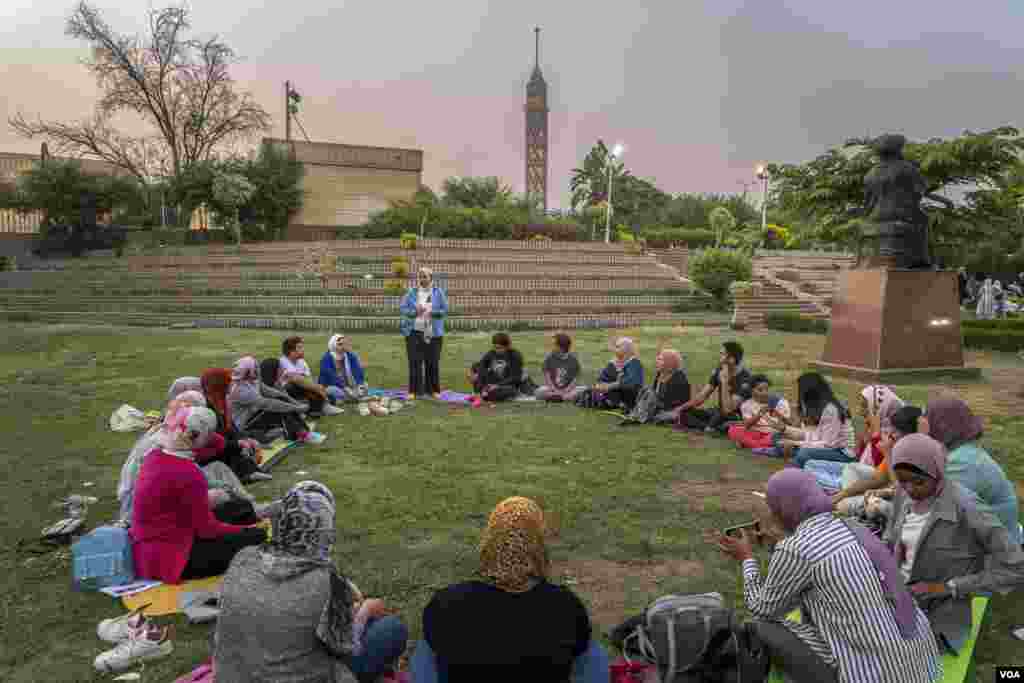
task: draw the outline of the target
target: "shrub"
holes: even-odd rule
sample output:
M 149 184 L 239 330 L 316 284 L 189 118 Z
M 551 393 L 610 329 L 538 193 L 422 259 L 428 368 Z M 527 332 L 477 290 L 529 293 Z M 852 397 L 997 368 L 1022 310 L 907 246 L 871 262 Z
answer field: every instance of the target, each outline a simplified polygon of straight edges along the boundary
M 405 280 L 395 278 L 387 280 L 383 289 L 384 294 L 391 296 L 400 296 L 405 293 L 406 287 Z
M 750 280 L 752 276 L 752 263 L 750 257 L 739 252 L 717 249 L 699 250 L 688 259 L 688 273 L 691 279 L 701 288 L 720 300 L 725 299 L 733 282 L 738 280 L 743 281 Z
M 12 271 L 16 270 L 16 256 L 0 256 L 0 272 Z
M 562 242 L 571 241 L 580 241 L 583 233 L 580 225 L 575 223 L 559 222 L 522 224 L 511 226 L 510 235 L 511 239 L 522 240 L 533 239 L 540 237 Z
M 391 262 L 391 270 L 395 278 L 404 279 L 408 277 L 409 269 L 409 262 L 404 258 L 397 258 Z
M 829 329 L 829 321 L 807 317 L 795 312 L 770 312 L 765 315 L 766 326 L 770 329 L 789 332 L 827 334 Z
M 1024 318 L 1007 318 L 1009 319 L 983 320 L 971 319 L 962 321 L 962 329 L 1001 330 L 1019 330 L 1024 331 Z
M 417 235 L 414 233 L 404 232 L 400 234 L 401 247 L 405 249 L 415 250 L 417 246 Z
M 1014 352 L 1024 350 L 1024 329 L 996 329 L 976 327 L 966 327 L 963 331 L 963 337 L 964 345 L 969 348 Z

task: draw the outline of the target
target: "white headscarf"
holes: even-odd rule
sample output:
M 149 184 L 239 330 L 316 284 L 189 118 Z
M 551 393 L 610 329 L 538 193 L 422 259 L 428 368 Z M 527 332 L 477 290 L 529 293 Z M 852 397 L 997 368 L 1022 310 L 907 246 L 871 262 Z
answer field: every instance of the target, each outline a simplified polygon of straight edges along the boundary
M 328 349 L 335 359 L 340 361 L 345 353 L 341 347 L 341 342 L 345 339 L 345 335 L 335 334 L 330 339 L 328 343 Z

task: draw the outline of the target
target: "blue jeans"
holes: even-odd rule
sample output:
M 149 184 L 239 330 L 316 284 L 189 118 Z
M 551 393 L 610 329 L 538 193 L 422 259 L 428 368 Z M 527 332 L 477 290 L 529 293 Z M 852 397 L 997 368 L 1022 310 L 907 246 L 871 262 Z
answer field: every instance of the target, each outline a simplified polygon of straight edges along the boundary
M 593 637 L 586 652 L 575 659 L 571 683 L 608 683 L 610 675 L 609 659 L 607 653 Z M 447 683 L 440 680 L 435 659 L 435 655 L 425 640 L 421 640 L 417 644 L 413 657 L 410 663 L 410 671 L 413 683 Z M 501 672 L 495 672 L 497 676 Z
M 805 463 L 804 469 L 814 475 L 819 485 L 824 489 L 837 491 L 843 488 L 843 471 L 847 464 L 842 462 L 822 460 L 811 460 Z
M 396 616 L 386 616 L 370 621 L 363 635 L 363 653 L 346 658 L 346 665 L 361 683 L 373 683 L 383 674 L 393 669 L 405 649 L 408 638 L 408 629 Z
M 800 468 L 804 468 L 807 462 L 813 460 L 839 462 L 845 464 L 856 461 L 845 449 L 831 448 L 797 448 L 794 453 L 792 461 L 793 465 Z

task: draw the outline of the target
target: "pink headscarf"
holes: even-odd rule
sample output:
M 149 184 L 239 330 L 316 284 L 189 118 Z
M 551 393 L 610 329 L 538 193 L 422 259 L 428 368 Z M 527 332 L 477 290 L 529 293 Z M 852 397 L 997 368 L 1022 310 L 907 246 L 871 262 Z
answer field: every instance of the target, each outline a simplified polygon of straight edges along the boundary
M 904 401 L 898 396 L 892 388 L 884 385 L 871 385 L 864 388 L 861 393 L 867 403 L 869 413 L 878 415 L 881 429 L 885 431 L 891 429 L 892 425 L 891 421 L 892 415 L 904 406 Z
M 166 417 L 159 433 L 158 440 L 161 450 L 166 453 L 190 460 L 193 459 L 193 450 L 205 446 L 209 440 L 210 435 L 217 430 L 217 418 L 215 413 L 208 408 L 198 407 L 183 407 Z
M 231 373 L 231 384 L 227 394 L 228 400 L 233 399 L 242 384 L 249 384 L 258 383 L 260 379 L 259 365 L 256 359 L 251 356 L 247 356 L 238 360 L 235 364 Z
M 894 446 L 891 458 L 891 467 L 895 468 L 901 465 L 910 465 L 937 481 L 938 485 L 932 498 L 922 501 L 914 501 L 913 508 L 919 514 L 923 514 L 930 506 L 932 499 L 940 494 L 944 487 L 944 477 L 946 462 L 946 450 L 940 442 L 925 434 L 916 433 L 901 438 Z
M 974 415 L 967 403 L 955 396 L 946 396 L 934 400 L 928 403 L 926 411 L 930 435 L 950 450 L 964 443 L 976 440 L 983 435 L 983 424 L 982 419 Z

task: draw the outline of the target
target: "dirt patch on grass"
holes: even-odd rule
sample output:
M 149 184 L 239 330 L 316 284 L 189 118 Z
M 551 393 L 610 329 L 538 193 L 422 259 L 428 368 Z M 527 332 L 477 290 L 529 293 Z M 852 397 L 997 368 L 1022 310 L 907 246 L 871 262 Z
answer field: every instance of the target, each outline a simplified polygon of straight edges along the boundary
M 591 619 L 603 630 L 610 629 L 630 616 L 629 609 L 637 611 L 636 606 L 629 604 L 631 591 L 641 592 L 650 600 L 658 594 L 658 581 L 674 577 L 686 578 L 701 577 L 704 573 L 704 564 L 696 561 L 674 560 L 659 562 L 617 562 L 601 559 L 581 559 L 553 564 L 551 575 L 554 579 L 564 582 L 589 602 Z
M 725 472 L 723 479 L 716 481 L 682 481 L 669 484 L 669 495 L 685 504 L 691 512 L 705 512 L 708 503 L 713 499 L 721 511 L 732 513 L 753 513 L 764 499 L 753 494 L 754 491 L 764 493 L 765 480 L 747 480 L 734 478 Z
M 936 396 L 944 392 L 953 393 L 966 401 L 975 414 L 984 417 L 1013 415 L 1019 408 L 1020 400 L 1024 395 L 1024 368 L 1010 367 L 1002 367 L 991 370 L 991 383 L 955 384 L 936 389 L 932 394 Z

